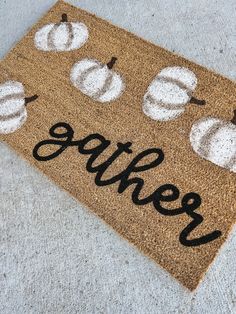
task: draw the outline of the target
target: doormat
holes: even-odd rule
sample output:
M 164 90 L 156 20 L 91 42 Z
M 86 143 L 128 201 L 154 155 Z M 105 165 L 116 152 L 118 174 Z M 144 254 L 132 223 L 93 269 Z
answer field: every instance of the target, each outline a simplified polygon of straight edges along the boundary
M 198 65 L 139 38 L 91 14 L 59 1 L 10 52 L 1 63 L 0 108 L 0 126 L 1 140 L 9 145 L 32 164 L 94 212 L 126 239 L 155 261 L 191 290 L 196 287 L 228 235 L 236 218 L 235 200 L 236 196 L 236 87 L 235 83 Z

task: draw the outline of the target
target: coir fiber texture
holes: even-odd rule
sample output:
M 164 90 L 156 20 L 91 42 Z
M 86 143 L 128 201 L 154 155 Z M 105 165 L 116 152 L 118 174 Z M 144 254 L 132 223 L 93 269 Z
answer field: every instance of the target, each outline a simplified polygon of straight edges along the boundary
M 98 18 L 91 14 L 59 1 L 10 52 L 1 63 L 0 72 L 0 138 L 60 186 L 88 207 L 125 238 L 158 263 L 192 291 L 196 287 L 228 235 L 236 218 L 235 196 L 236 170 L 236 128 L 235 124 L 236 92 L 235 83 L 200 66 L 141 39 Z

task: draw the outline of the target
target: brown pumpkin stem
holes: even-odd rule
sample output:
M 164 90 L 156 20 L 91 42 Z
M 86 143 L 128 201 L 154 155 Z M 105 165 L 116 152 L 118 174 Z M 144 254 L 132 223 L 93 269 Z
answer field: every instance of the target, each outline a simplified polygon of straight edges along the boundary
M 117 58 L 116 57 L 112 57 L 111 59 L 107 64 L 108 69 L 112 69 L 117 60 Z
M 38 95 L 34 95 L 30 97 L 26 97 L 25 100 L 25 106 L 29 103 L 36 100 L 38 97 Z
M 190 100 L 190 104 L 191 103 L 202 106 L 206 104 L 205 100 L 200 100 L 194 97 L 193 96 Z
M 235 126 L 236 124 L 236 108 L 233 112 L 234 115 L 231 121 Z
M 68 18 L 67 14 L 63 13 L 65 14 L 62 14 L 61 22 L 68 22 Z

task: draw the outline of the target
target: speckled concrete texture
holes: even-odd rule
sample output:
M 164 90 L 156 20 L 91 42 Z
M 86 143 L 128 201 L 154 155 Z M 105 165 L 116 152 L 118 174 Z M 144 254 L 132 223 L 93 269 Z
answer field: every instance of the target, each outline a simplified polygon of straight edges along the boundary
M 197 290 L 192 294 L 184 288 L 165 271 L 120 237 L 93 214 L 54 185 L 44 176 L 30 166 L 5 145 L 0 144 L 0 313 L 6 314 L 37 313 L 160 313 L 199 313 L 203 314 L 236 313 L 236 268 L 235 264 L 236 230 L 234 230 Z M 236 0 L 201 0 L 197 1 L 191 0 L 149 0 L 122 0 L 118 1 L 110 0 L 75 0 L 68 2 L 94 13 L 144 38 L 169 49 L 235 80 L 236 76 Z M 0 0 L 0 57 L 4 57 L 9 50 L 25 33 L 55 2 L 51 0 Z

